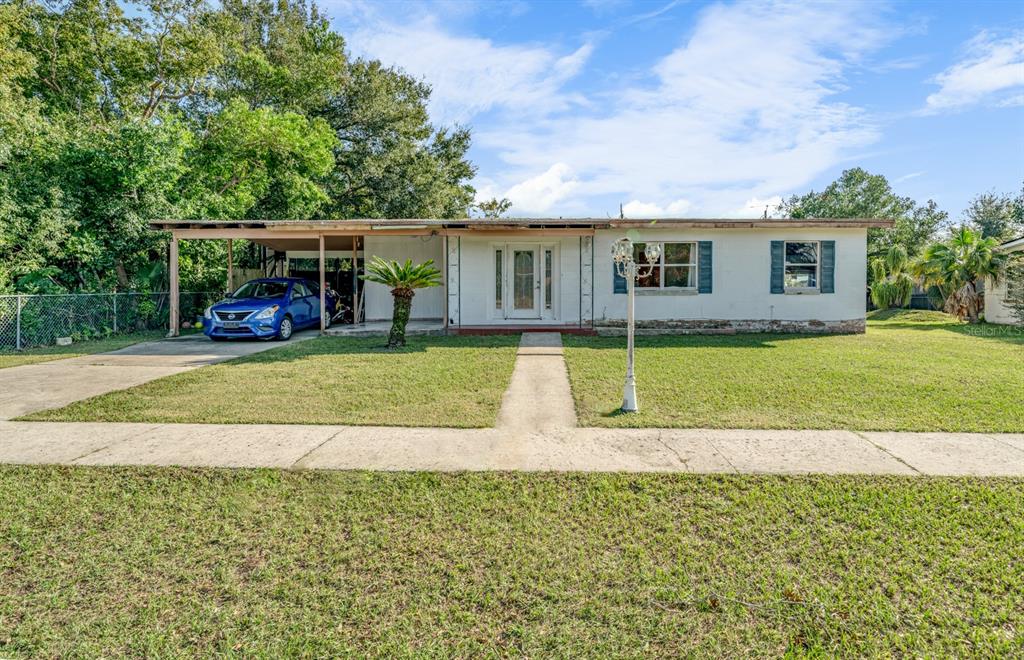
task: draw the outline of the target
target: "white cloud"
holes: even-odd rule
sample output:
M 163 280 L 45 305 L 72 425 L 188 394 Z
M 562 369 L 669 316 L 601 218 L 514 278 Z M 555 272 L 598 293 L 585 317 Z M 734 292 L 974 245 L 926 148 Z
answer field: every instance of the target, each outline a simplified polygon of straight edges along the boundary
M 562 91 L 564 84 L 582 69 L 593 50 L 592 43 L 585 43 L 574 50 L 527 44 L 499 45 L 489 39 L 454 34 L 442 27 L 435 16 L 408 17 L 406 21 L 396 22 L 379 18 L 372 6 L 356 5 L 357 29 L 346 34 L 350 46 L 356 54 L 378 59 L 389 65 L 397 65 L 414 77 L 425 80 L 433 89 L 430 104 L 431 118 L 440 123 L 465 122 L 476 115 L 497 108 L 507 111 L 556 112 L 586 102 L 582 96 Z
M 530 213 L 543 213 L 548 211 L 557 204 L 565 200 L 577 189 L 579 182 L 574 175 L 571 168 L 566 163 L 556 163 L 543 173 L 525 180 L 509 188 L 503 196 L 508 198 L 513 204 L 515 210 Z
M 513 200 L 513 214 L 566 213 L 615 214 L 621 199 L 667 215 L 673 203 L 682 214 L 703 216 L 734 214 L 751 200 L 765 200 L 804 187 L 814 178 L 878 139 L 879 133 L 864 111 L 834 98 L 845 89 L 845 73 L 896 34 L 881 24 L 876 6 L 856 3 L 818 4 L 763 0 L 730 5 L 715 4 L 699 12 L 695 23 L 680 30 L 679 42 L 647 71 L 630 77 L 643 83 L 608 82 L 606 87 L 590 78 L 587 96 L 568 90 L 590 63 L 594 41 L 581 36 L 578 49 L 536 43 L 500 44 L 488 39 L 456 34 L 429 14 L 409 17 L 401 23 L 375 15 L 375 5 L 365 6 L 354 31 L 342 25 L 355 52 L 400 66 L 433 85 L 432 118 L 440 122 L 473 120 L 475 151 L 487 153 L 490 163 L 477 182 L 490 192 Z
M 495 150 L 510 167 L 511 176 L 540 169 L 555 161 L 568 164 L 579 178 L 578 195 L 589 199 L 612 194 L 632 200 L 691 200 L 690 214 L 711 215 L 732 213 L 751 198 L 768 198 L 806 185 L 811 179 L 842 161 L 853 150 L 876 141 L 879 134 L 861 109 L 830 98 L 844 87 L 843 71 L 886 41 L 889 33 L 875 25 L 872 8 L 851 3 L 832 5 L 802 5 L 762 2 L 713 6 L 702 13 L 688 39 L 654 66 L 655 85 L 619 88 L 601 105 L 602 113 L 544 113 L 526 120 L 479 128 L 476 134 L 479 145 Z M 617 208 L 590 209 L 593 213 L 614 212 Z
M 778 195 L 766 198 L 758 198 L 756 197 L 748 199 L 743 205 L 724 214 L 725 217 L 748 218 L 760 218 L 765 216 L 766 212 L 769 217 L 773 214 L 775 210 L 782 202 L 782 197 Z
M 893 180 L 893 184 L 898 184 L 921 176 L 927 173 L 924 171 L 918 171 L 903 175 Z
M 999 105 L 1017 105 L 1014 100 L 1022 97 L 1003 98 L 1004 94 L 1024 87 L 1024 32 L 1017 32 L 1005 38 L 999 38 L 983 30 L 966 44 L 964 58 L 935 77 L 934 82 L 940 86 L 939 90 L 927 97 L 924 112 L 929 113 L 959 109 L 992 99 Z
M 655 203 L 633 200 L 623 205 L 622 212 L 628 218 L 682 217 L 686 215 L 692 205 L 690 201 L 683 199 L 679 199 L 669 203 L 664 207 Z

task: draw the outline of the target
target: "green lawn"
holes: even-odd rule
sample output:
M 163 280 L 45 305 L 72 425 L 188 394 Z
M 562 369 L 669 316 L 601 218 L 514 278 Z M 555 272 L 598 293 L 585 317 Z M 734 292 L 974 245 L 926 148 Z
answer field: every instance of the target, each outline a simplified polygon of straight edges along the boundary
M 383 349 L 383 338 L 318 338 L 173 376 L 26 417 L 31 420 L 209 423 L 282 423 L 484 427 L 493 425 L 514 365 L 518 336 L 490 337 L 410 337 L 407 349 L 392 351 Z
M 989 325 L 969 326 L 949 321 L 950 317 L 934 312 L 889 312 L 869 318 L 867 334 L 840 336 L 765 335 L 637 337 L 637 386 L 641 413 L 618 415 L 625 367 L 624 338 L 591 338 L 565 337 L 567 365 L 581 425 L 625 427 L 789 428 L 874 430 L 1024 432 L 1024 329 Z
M 114 336 L 106 338 L 77 342 L 69 346 L 52 346 L 29 349 L 17 352 L 0 352 L 0 368 L 4 368 L 32 364 L 117 350 L 132 344 L 159 339 L 167 335 L 165 330 L 154 330 Z
M 220 470 L 2 467 L 0 482 L 0 657 L 359 656 L 673 657 L 690 655 L 728 657 L 797 655 L 1009 657 L 1024 649 L 1023 480 L 833 477 L 750 477 L 517 474 L 418 474 Z

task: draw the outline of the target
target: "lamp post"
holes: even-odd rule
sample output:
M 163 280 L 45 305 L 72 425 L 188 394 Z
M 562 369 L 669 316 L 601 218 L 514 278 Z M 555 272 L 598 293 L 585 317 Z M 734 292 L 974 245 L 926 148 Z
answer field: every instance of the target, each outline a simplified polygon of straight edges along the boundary
M 660 259 L 661 247 L 659 243 L 646 243 L 644 250 L 646 264 L 637 264 L 633 257 L 634 250 L 632 241 L 628 238 L 622 238 L 612 245 L 612 255 L 618 275 L 626 280 L 627 284 L 627 371 L 625 379 L 623 403 L 620 409 L 624 412 L 637 412 L 638 408 L 635 385 L 634 368 L 634 317 L 635 283 L 639 278 L 649 276 Z

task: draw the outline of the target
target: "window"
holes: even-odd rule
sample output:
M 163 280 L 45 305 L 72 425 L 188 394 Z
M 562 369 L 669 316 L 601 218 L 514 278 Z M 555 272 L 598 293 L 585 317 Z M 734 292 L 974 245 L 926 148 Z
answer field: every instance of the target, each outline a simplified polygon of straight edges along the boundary
M 319 285 L 315 283 L 310 282 L 308 286 L 309 291 L 311 295 L 318 297 L 320 293 Z
M 495 308 L 501 311 L 503 303 L 503 249 L 495 249 L 495 273 L 496 277 L 495 284 Z
M 235 293 L 233 293 L 230 297 L 239 299 L 244 298 L 253 298 L 270 299 L 283 297 L 287 290 L 287 283 L 274 281 L 250 281 L 242 285 Z
M 552 310 L 552 279 L 553 257 L 553 251 L 549 248 L 544 249 L 544 272 L 545 310 Z
M 695 242 L 667 242 L 661 244 L 662 248 L 660 257 L 651 270 L 649 274 L 638 279 L 637 288 L 692 289 L 697 287 L 697 246 Z M 640 265 L 642 270 L 647 270 L 648 264 L 644 251 L 647 243 L 634 243 L 634 260 Z
M 292 300 L 308 296 L 310 295 L 309 291 L 304 284 L 300 282 L 296 282 L 293 286 L 292 293 Z
M 787 241 L 785 244 L 784 285 L 787 290 L 806 290 L 817 289 L 819 285 L 819 243 L 815 241 Z

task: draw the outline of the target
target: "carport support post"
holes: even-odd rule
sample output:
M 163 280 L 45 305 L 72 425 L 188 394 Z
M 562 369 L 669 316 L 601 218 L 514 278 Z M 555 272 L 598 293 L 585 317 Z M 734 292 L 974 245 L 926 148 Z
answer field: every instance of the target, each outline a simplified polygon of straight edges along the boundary
M 359 322 L 360 308 L 360 299 L 358 293 L 359 289 L 358 266 L 358 252 L 359 236 L 352 236 L 352 282 L 353 300 L 352 304 L 353 312 L 353 326 Z
M 326 329 L 326 302 L 325 279 L 325 239 L 323 234 L 319 234 L 319 282 L 320 304 L 320 331 L 322 335 Z
M 230 294 L 233 290 L 233 240 L 229 238 L 227 241 L 227 285 L 226 292 Z
M 178 238 L 176 233 L 172 232 L 169 248 L 169 328 L 168 337 L 175 337 L 179 335 L 179 329 L 180 325 L 179 318 L 179 279 L 178 256 Z

